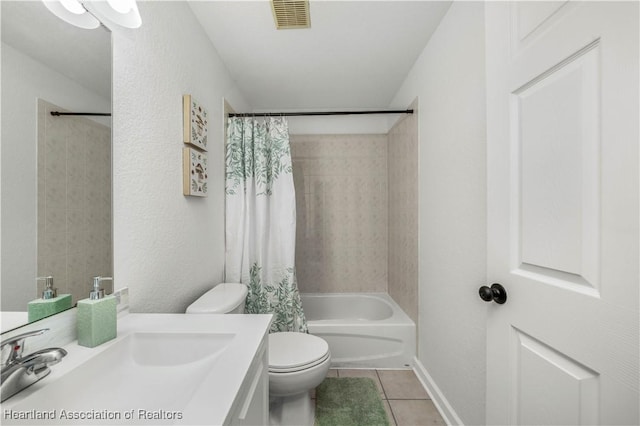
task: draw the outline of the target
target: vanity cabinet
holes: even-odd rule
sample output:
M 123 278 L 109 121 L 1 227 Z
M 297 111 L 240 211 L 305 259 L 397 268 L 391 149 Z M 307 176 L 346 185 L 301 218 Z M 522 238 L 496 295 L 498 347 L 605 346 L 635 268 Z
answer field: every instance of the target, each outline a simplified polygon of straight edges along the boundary
M 129 314 L 119 317 L 117 338 L 93 348 L 82 347 L 74 341 L 63 346 L 69 355 L 53 367 L 50 375 L 3 402 L 1 409 L 3 417 L 0 423 L 25 425 L 48 424 L 65 425 L 158 424 L 205 425 L 255 425 L 264 426 L 269 424 L 268 332 L 273 316 L 264 314 L 240 315 Z M 115 413 L 119 418 L 62 417 L 62 410 L 68 415 L 98 412 Z M 75 309 L 42 321 L 48 325 L 52 318 L 60 319 L 72 313 L 73 319 L 67 328 L 75 331 Z M 52 340 L 43 341 L 29 347 L 29 351 L 52 345 Z M 36 413 L 52 413 L 52 417 L 35 418 Z M 59 333 L 65 333 L 64 327 L 56 327 Z M 33 324 L 42 327 L 42 322 Z
M 237 395 L 229 415 L 225 424 L 234 426 L 265 425 L 269 425 L 269 400 L 268 353 L 267 346 L 268 339 L 266 333 L 260 346 Z

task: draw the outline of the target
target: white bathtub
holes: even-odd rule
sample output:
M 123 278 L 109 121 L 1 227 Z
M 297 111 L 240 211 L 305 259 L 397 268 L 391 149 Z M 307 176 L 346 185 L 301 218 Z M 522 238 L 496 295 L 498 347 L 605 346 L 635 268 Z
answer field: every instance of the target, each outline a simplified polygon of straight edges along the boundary
M 328 342 L 332 359 L 332 367 L 373 368 L 403 368 L 412 367 L 416 349 L 416 332 L 414 323 L 387 293 L 302 293 L 301 298 L 310 333 L 321 337 Z

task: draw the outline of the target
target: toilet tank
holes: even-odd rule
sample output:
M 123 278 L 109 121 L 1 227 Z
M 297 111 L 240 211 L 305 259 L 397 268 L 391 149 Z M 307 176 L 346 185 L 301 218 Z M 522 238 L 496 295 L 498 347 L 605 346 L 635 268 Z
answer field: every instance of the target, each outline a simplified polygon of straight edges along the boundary
M 240 314 L 244 313 L 245 300 L 248 292 L 247 286 L 239 283 L 221 283 L 205 293 L 188 307 L 186 311 L 187 314 L 212 314 L 217 313 L 221 314 L 234 313 Z

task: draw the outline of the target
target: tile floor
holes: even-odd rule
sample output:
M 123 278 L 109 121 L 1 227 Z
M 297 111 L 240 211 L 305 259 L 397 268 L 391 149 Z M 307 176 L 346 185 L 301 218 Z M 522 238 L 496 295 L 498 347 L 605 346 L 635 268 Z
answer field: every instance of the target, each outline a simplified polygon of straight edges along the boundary
M 447 425 L 436 408 L 416 376 L 412 370 L 340 369 L 331 369 L 327 377 L 370 377 L 375 381 L 386 409 L 391 426 L 412 426 Z M 312 398 L 316 393 L 312 392 Z

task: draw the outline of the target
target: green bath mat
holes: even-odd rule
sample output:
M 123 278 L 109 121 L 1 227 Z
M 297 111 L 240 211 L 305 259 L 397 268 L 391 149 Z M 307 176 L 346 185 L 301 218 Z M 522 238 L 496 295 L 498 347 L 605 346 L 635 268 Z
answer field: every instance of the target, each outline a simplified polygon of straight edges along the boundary
M 316 399 L 315 426 L 389 426 L 389 422 L 380 396 L 373 379 L 352 377 L 342 378 L 335 378 L 331 377 L 325 379 L 316 389 Z

